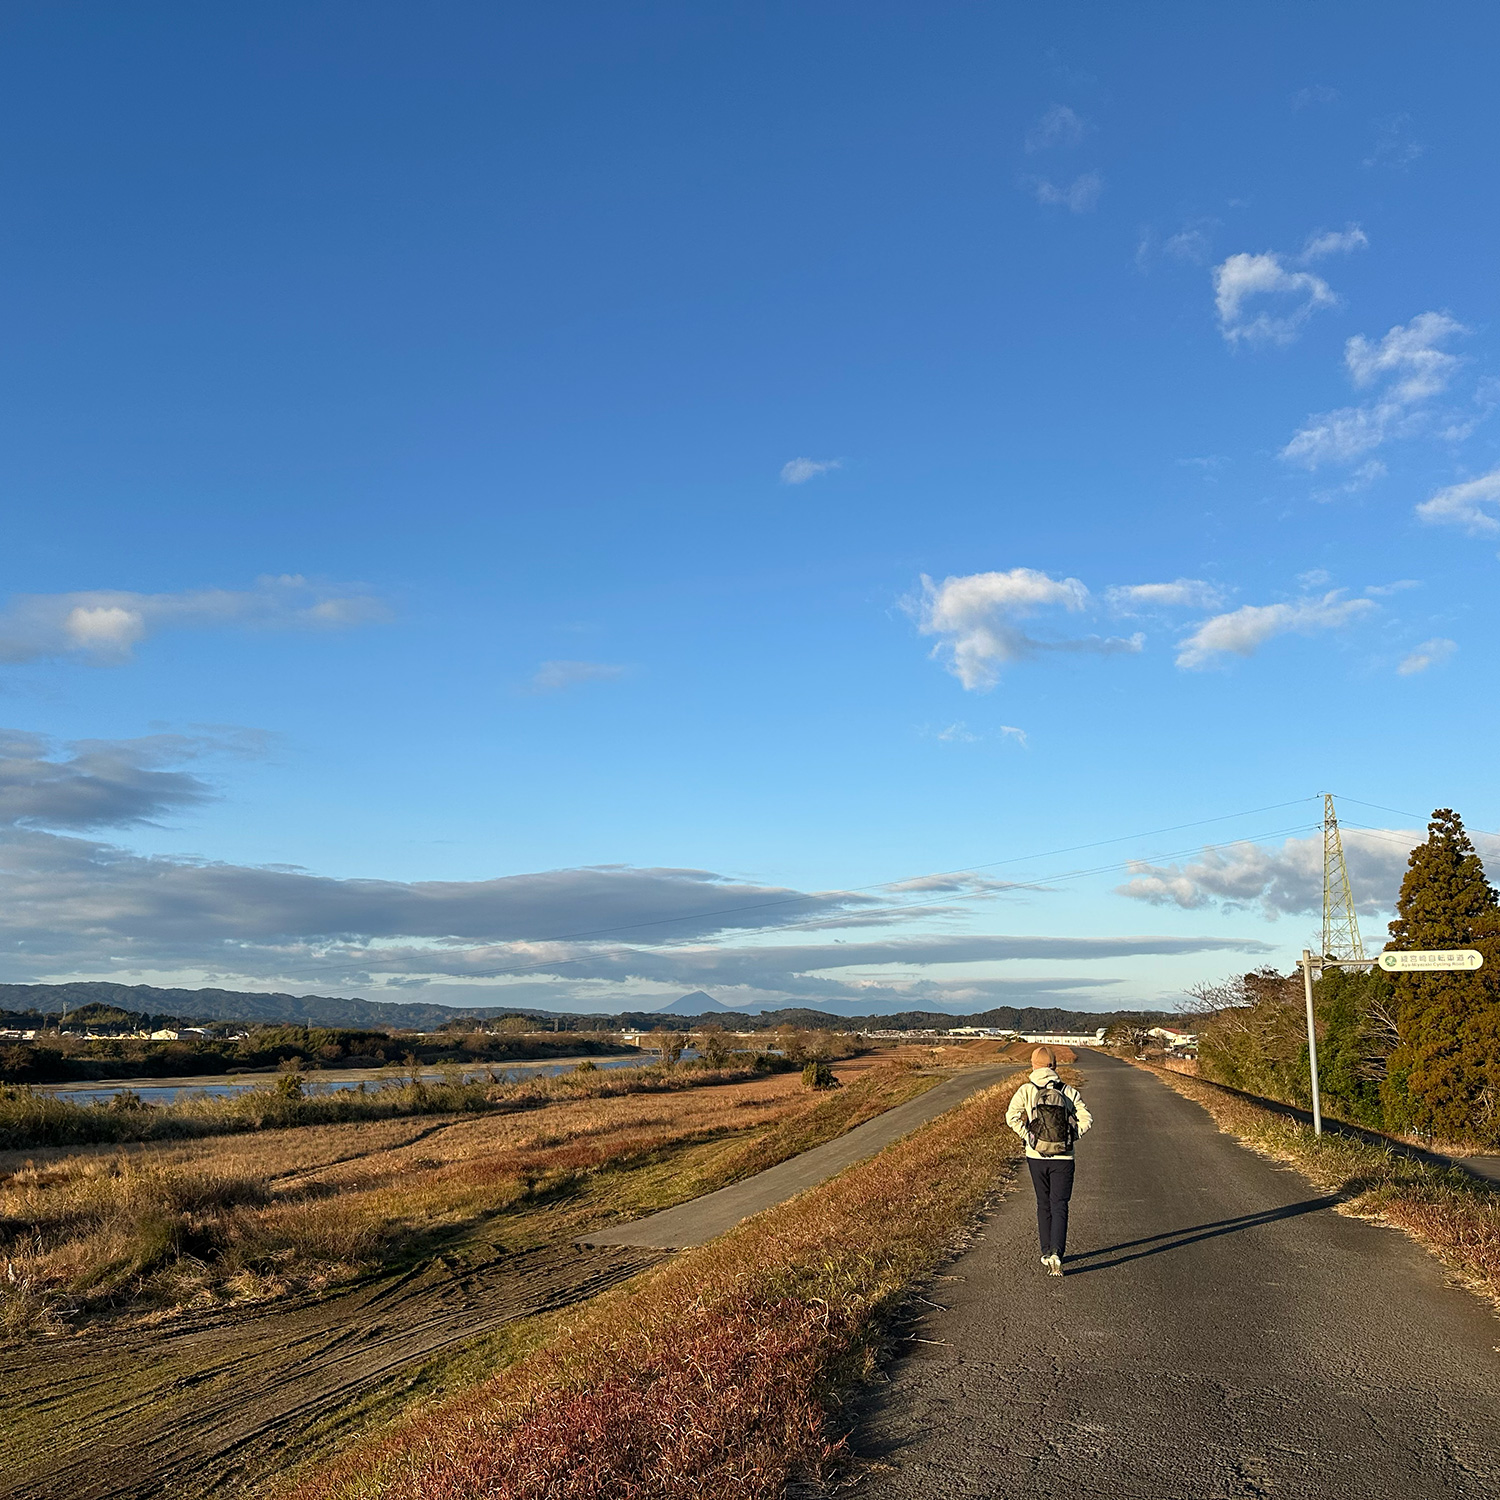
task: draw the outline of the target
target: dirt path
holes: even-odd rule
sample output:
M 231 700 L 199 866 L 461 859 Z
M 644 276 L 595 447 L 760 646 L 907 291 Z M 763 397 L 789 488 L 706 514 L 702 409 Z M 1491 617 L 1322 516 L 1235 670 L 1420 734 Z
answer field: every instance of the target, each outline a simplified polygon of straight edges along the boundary
M 661 1258 L 648 1250 L 551 1246 L 472 1261 L 442 1256 L 416 1271 L 372 1281 L 336 1297 L 252 1316 L 238 1315 L 110 1337 L 81 1337 L 0 1350 L 0 1388 L 5 1394 L 5 1433 L 0 1438 L 0 1495 L 9 1500 L 138 1500 L 235 1494 L 301 1457 L 297 1444 L 311 1426 L 403 1370 L 516 1319 L 592 1297 Z
M 629 1246 L 670 1250 L 699 1246 L 733 1228 L 745 1218 L 783 1202 L 819 1184 L 848 1167 L 867 1158 L 984 1089 L 1017 1073 L 1013 1065 L 972 1069 L 946 1079 L 919 1096 L 887 1110 L 834 1139 L 715 1192 L 624 1225 L 595 1230 L 580 1238 L 583 1244 L 594 1246 Z

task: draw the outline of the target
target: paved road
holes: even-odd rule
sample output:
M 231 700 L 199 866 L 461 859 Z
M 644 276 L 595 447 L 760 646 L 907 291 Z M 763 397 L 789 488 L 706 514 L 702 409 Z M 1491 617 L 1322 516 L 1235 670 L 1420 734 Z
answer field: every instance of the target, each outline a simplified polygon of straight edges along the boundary
M 853 1490 L 858 1499 L 1175 1500 L 1264 1495 L 1295 1500 L 1496 1500 L 1500 1489 L 1500 1323 L 1484 1303 L 1445 1282 L 1441 1267 L 1398 1232 L 1342 1216 L 1300 1177 L 1260 1158 L 1218 1132 L 1204 1111 L 1141 1070 L 1094 1053 L 1080 1058 L 1097 1130 L 1081 1144 L 1068 1277 L 1058 1280 L 1041 1272 L 1030 1184 L 1020 1181 L 931 1297 L 952 1310 L 931 1312 L 914 1333 L 941 1343 L 916 1343 L 870 1400 L 855 1433 L 856 1452 L 877 1465 Z
M 745 1180 L 679 1206 L 612 1229 L 597 1231 L 581 1243 L 593 1246 L 626 1246 L 668 1250 L 696 1247 L 731 1229 L 745 1218 L 784 1201 L 868 1157 L 985 1088 L 1018 1073 L 1014 1063 L 1001 1066 L 971 1069 L 942 1081 L 918 1097 L 893 1108 L 837 1138 Z

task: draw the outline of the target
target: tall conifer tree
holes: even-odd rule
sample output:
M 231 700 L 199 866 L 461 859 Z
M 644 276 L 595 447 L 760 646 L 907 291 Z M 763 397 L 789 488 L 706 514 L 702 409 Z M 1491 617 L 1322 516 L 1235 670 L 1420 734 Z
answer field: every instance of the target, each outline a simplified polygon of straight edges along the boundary
M 1382 1091 L 1390 1123 L 1452 1138 L 1500 1139 L 1500 901 L 1456 812 L 1438 808 L 1429 825 L 1427 841 L 1413 849 L 1390 929 L 1392 947 L 1399 949 L 1476 948 L 1486 959 L 1480 971 L 1400 975 L 1394 984 L 1399 1042 L 1390 1057 Z

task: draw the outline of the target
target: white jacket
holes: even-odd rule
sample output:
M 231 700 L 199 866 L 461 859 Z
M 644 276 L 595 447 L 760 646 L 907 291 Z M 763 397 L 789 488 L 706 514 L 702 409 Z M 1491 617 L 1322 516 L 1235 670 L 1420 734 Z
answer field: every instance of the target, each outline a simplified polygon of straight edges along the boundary
M 1006 1124 L 1026 1143 L 1026 1157 L 1033 1159 L 1053 1161 L 1074 1159 L 1072 1152 L 1053 1155 L 1044 1155 L 1033 1148 L 1029 1126 L 1040 1095 L 1039 1085 L 1049 1082 L 1058 1085 L 1072 1104 L 1076 1113 L 1077 1133 L 1080 1137 L 1088 1131 L 1094 1122 L 1077 1089 L 1063 1083 L 1053 1068 L 1038 1068 L 1031 1072 L 1030 1079 L 1017 1089 L 1007 1109 Z

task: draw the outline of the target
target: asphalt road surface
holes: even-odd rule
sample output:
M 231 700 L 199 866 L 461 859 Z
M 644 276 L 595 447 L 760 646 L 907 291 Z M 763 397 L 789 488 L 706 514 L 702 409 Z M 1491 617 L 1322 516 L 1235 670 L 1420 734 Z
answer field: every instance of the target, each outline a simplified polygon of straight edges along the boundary
M 1015 1063 L 970 1069 L 943 1080 L 915 1098 L 894 1107 L 838 1137 L 742 1181 L 674 1208 L 619 1226 L 596 1231 L 579 1242 L 589 1246 L 618 1246 L 669 1250 L 695 1247 L 730 1230 L 745 1218 L 787 1200 L 867 1158 L 984 1089 L 1018 1072 Z
M 1341 1215 L 1301 1178 L 1221 1135 L 1205 1112 L 1147 1073 L 1096 1053 L 1079 1060 L 1096 1129 L 1080 1144 L 1066 1277 L 1047 1278 L 1039 1262 L 1032 1192 L 1023 1176 L 986 1222 L 981 1237 L 930 1290 L 936 1309 L 911 1330 L 919 1338 L 868 1400 L 854 1432 L 854 1452 L 871 1466 L 852 1489 L 858 1499 L 1206 1500 L 1247 1495 L 1322 1500 L 1496 1500 L 1500 1491 L 1500 1320 L 1477 1297 L 1448 1283 L 1441 1266 L 1397 1231 Z

